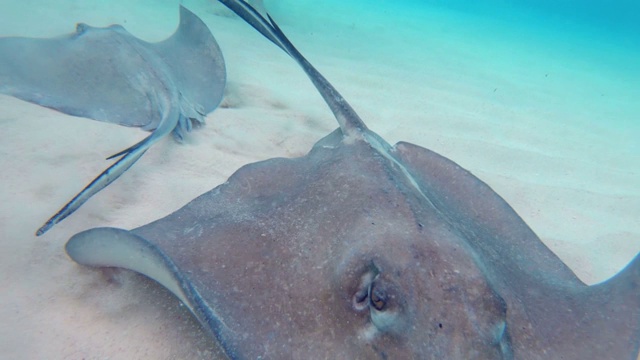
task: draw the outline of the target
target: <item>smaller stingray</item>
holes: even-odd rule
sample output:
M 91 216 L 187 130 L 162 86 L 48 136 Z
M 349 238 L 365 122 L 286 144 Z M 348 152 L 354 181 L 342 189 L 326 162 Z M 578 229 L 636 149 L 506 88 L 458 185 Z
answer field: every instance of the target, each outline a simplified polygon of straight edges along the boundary
M 219 46 L 203 21 L 184 7 L 180 7 L 180 23 L 176 32 L 166 40 L 156 43 L 149 43 L 136 38 L 119 25 L 98 28 L 79 23 L 74 33 L 50 39 L 15 37 L 0 38 L 0 92 L 68 114 L 126 126 L 139 127 L 154 132 L 138 143 L 108 158 L 121 158 L 90 183 L 37 231 L 38 237 L 76 210 L 91 197 L 114 181 L 136 162 L 151 146 L 171 132 L 178 141 L 195 125 L 203 124 L 205 115 L 214 110 L 221 102 L 226 81 L 225 65 Z

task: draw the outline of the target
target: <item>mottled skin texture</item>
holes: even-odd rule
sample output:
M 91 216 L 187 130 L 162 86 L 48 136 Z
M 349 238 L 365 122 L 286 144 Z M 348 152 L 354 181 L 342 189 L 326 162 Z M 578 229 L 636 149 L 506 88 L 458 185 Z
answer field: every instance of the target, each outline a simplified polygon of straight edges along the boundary
M 581 283 L 565 265 L 541 243 L 510 207 L 486 185 L 451 161 L 425 149 L 402 142 L 389 152 L 414 173 L 422 194 L 378 151 L 362 140 L 346 144 L 338 130 L 315 145 L 309 155 L 295 159 L 274 159 L 244 166 L 224 184 L 203 195 L 167 217 L 132 231 L 171 259 L 180 273 L 200 294 L 186 301 L 199 313 L 202 301 L 222 326 L 209 326 L 206 317 L 199 317 L 232 358 L 293 358 L 546 359 L 552 354 L 564 359 L 632 358 L 637 350 L 638 328 L 638 261 L 610 284 L 589 287 Z M 75 236 L 70 242 L 72 246 L 96 235 L 90 230 Z M 107 246 L 112 239 L 108 233 L 102 241 Z

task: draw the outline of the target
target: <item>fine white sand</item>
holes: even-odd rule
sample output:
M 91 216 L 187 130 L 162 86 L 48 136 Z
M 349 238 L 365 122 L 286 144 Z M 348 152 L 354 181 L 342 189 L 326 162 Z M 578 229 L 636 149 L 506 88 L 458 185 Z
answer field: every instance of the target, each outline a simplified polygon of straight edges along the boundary
M 371 8 L 353 6 L 338 13 L 309 1 L 306 7 L 274 4 L 273 14 L 300 50 L 345 96 L 369 126 L 389 142 L 408 141 L 439 152 L 476 174 L 507 200 L 543 240 L 587 283 L 599 282 L 615 274 L 640 251 L 640 77 L 640 66 L 631 62 L 624 43 L 612 43 L 575 25 L 559 28 L 512 27 L 509 23 L 435 10 L 421 15 L 387 12 L 383 21 Z M 200 194 L 220 184 L 240 166 L 266 158 L 303 156 L 316 141 L 338 126 L 324 103 L 296 64 L 240 20 L 222 16 L 219 7 L 203 0 L 185 3 L 207 23 L 218 40 L 227 61 L 229 83 L 223 106 L 208 116 L 206 126 L 190 134 L 183 145 L 169 138 L 152 148 L 132 169 L 44 236 L 36 239 L 33 232 L 89 181 L 110 164 L 102 159 L 144 138 L 144 131 L 72 117 L 6 96 L 0 96 L 0 289 L 0 358 L 11 359 L 184 359 L 209 358 L 215 350 L 186 310 L 171 295 L 148 280 L 125 271 L 98 271 L 80 267 L 66 257 L 63 247 L 68 238 L 79 231 L 97 226 L 136 227 L 167 215 Z M 118 22 L 143 40 L 158 41 L 172 33 L 178 21 L 176 1 L 121 1 L 98 2 L 26 1 L 0 3 L 0 34 L 46 37 L 71 32 L 77 20 L 99 27 Z

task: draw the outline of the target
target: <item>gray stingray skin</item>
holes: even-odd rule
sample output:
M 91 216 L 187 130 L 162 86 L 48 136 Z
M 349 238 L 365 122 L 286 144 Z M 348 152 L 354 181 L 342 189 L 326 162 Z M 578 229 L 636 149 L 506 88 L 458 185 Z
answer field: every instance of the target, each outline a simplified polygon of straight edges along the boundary
M 488 186 L 452 161 L 421 147 L 403 142 L 391 146 L 367 128 L 337 91 L 301 56 L 272 20 L 265 20 L 242 0 L 220 0 L 297 61 L 305 70 L 336 116 L 341 127 L 318 142 L 306 156 L 292 159 L 277 158 L 243 166 L 225 183 L 199 197 L 169 216 L 130 231 L 112 228 L 96 228 L 74 235 L 66 245 L 67 253 L 81 265 L 125 267 L 151 277 L 172 291 L 194 314 L 231 359 L 636 359 L 640 335 L 640 255 L 611 280 L 587 287 L 539 239 L 509 205 Z
M 139 127 L 154 132 L 139 143 L 110 157 L 120 159 L 101 174 L 40 228 L 36 235 L 41 235 L 76 210 L 93 195 L 111 183 L 137 161 L 151 145 L 172 132 L 179 141 L 193 126 L 204 122 L 204 117 L 218 106 L 222 99 L 226 80 L 226 71 L 222 54 L 213 36 L 205 24 L 193 13 L 180 6 L 180 26 L 170 38 L 157 43 L 149 43 L 136 38 L 119 25 L 98 28 L 79 23 L 74 33 L 51 39 L 12 37 L 0 38 L 0 93 L 6 94 L 69 114 L 121 125 Z

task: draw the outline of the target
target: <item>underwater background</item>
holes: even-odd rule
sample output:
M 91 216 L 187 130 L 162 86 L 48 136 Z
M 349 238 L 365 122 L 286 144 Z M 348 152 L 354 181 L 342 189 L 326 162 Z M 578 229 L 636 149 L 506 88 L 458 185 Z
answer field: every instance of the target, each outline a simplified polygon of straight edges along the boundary
M 584 281 L 592 285 L 615 274 L 640 251 L 640 1 L 505 0 L 464 1 L 264 0 L 264 6 L 301 52 L 330 80 L 372 129 L 392 144 L 404 140 L 434 150 L 470 170 L 509 202 L 537 234 Z M 303 156 L 320 139 L 338 126 L 312 84 L 292 60 L 215 2 L 206 0 L 93 0 L 27 0 L 0 2 L 0 36 L 52 37 L 72 32 L 77 21 L 100 27 L 119 23 L 136 36 L 151 42 L 167 38 L 176 28 L 179 2 L 197 14 L 210 27 L 226 58 L 229 82 L 223 106 L 207 116 L 207 126 L 191 133 L 181 146 L 169 138 L 154 147 L 128 172 L 41 239 L 32 234 L 54 211 L 108 165 L 101 159 L 136 142 L 147 134 L 143 131 L 72 117 L 6 96 L 0 96 L 0 245 L 4 250 L 0 255 L 0 358 L 24 359 L 135 358 L 210 358 L 215 352 L 186 309 L 166 291 L 137 275 L 123 272 L 110 276 L 74 265 L 64 252 L 64 244 L 74 233 L 97 226 L 136 227 L 164 216 L 221 183 L 244 164 L 270 158 Z

